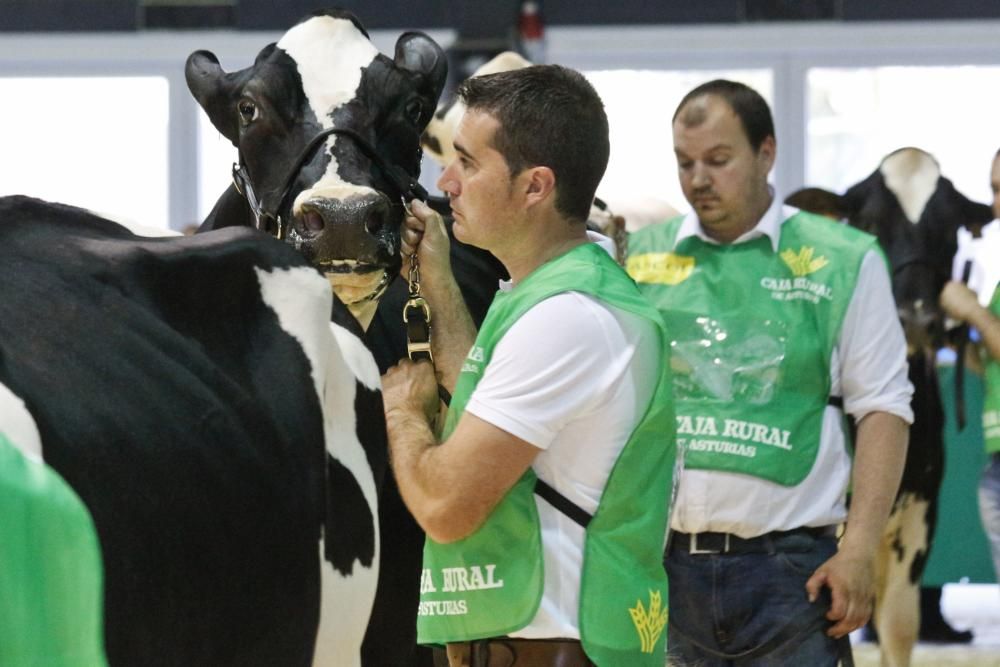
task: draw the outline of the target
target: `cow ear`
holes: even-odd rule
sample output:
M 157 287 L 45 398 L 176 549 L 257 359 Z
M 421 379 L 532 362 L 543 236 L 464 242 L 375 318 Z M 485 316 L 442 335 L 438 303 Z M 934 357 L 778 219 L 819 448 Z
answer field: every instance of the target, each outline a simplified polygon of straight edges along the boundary
M 429 97 L 431 102 L 431 110 L 435 106 L 447 79 L 447 59 L 443 50 L 435 41 L 425 34 L 420 32 L 406 32 L 398 39 L 395 49 L 394 62 L 398 67 L 421 75 L 422 83 L 421 92 Z
M 189 89 L 201 107 L 205 110 L 214 126 L 236 146 L 238 141 L 238 124 L 235 116 L 231 111 L 232 84 L 213 53 L 206 51 L 196 51 L 188 57 L 185 67 L 185 76 Z

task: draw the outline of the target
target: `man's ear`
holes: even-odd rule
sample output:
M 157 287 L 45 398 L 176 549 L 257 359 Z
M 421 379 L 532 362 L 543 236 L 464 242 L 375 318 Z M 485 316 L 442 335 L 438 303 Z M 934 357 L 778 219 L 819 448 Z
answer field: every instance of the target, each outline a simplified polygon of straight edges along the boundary
M 524 193 L 529 206 L 543 201 L 550 197 L 555 197 L 556 179 L 555 175 L 552 169 L 546 166 L 538 166 L 525 169 Z
M 769 173 L 774 166 L 776 155 L 776 139 L 772 136 L 767 136 L 762 142 L 758 150 L 758 157 L 763 161 L 767 172 Z

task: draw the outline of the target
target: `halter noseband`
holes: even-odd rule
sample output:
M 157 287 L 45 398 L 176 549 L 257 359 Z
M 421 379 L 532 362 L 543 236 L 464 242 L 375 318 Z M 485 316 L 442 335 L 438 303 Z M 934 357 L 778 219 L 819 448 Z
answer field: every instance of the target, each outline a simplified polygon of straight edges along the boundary
M 239 163 L 233 165 L 232 171 L 233 183 L 239 193 L 244 196 L 255 218 L 255 227 L 283 241 L 287 228 L 280 213 L 289 195 L 292 186 L 304 164 L 309 160 L 320 145 L 331 135 L 341 135 L 352 139 L 357 146 L 381 171 L 399 196 L 427 200 L 428 194 L 415 178 L 411 176 L 401 166 L 389 163 L 380 156 L 372 145 L 355 131 L 344 128 L 329 128 L 319 132 L 308 142 L 292 165 L 284 181 L 277 204 L 272 210 L 267 209 L 255 193 L 245 166 L 241 151 L 239 155 Z

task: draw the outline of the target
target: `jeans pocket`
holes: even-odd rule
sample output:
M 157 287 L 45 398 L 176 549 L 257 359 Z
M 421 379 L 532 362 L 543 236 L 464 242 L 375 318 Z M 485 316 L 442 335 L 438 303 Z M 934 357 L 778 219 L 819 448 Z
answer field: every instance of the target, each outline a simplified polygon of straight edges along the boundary
M 811 548 L 784 550 L 776 552 L 777 560 L 794 575 L 806 578 L 810 577 L 816 569 L 836 553 L 836 542 L 831 538 L 814 539 Z

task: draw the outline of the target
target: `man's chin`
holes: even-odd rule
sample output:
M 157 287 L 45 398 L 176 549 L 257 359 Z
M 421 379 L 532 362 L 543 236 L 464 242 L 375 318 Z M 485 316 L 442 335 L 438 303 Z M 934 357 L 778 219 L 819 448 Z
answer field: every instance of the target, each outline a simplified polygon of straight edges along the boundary
M 714 207 L 707 208 L 695 208 L 695 213 L 699 221 L 704 225 L 713 225 L 724 219 L 724 215 L 722 211 Z

